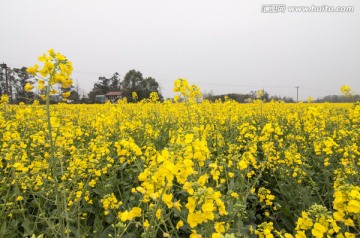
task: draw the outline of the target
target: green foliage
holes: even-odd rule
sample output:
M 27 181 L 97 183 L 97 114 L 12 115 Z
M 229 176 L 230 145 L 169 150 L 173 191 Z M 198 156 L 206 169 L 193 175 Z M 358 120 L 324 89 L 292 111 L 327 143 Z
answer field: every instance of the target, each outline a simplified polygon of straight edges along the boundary
M 17 68 L 11 68 L 4 64 L 0 64 L 0 95 L 7 94 L 9 95 L 10 103 L 17 104 L 21 102 L 28 103 L 32 103 L 34 99 L 35 95 L 33 92 L 26 92 L 24 88 L 26 84 L 32 80 L 32 76 L 26 71 L 27 67 Z
M 104 95 L 111 91 L 122 91 L 122 97 L 126 97 L 128 102 L 139 101 L 150 97 L 150 92 L 157 92 L 161 101 L 163 98 L 160 92 L 160 87 L 157 81 L 153 77 L 148 77 L 144 79 L 142 73 L 139 71 L 134 70 L 130 70 L 124 77 L 121 81 L 120 76 L 117 72 L 111 78 L 99 77 L 98 83 L 95 83 L 93 88 L 89 94 L 89 100 L 92 102 L 96 102 L 95 97 L 97 95 Z M 132 97 L 133 92 L 137 93 L 138 98 L 135 101 Z

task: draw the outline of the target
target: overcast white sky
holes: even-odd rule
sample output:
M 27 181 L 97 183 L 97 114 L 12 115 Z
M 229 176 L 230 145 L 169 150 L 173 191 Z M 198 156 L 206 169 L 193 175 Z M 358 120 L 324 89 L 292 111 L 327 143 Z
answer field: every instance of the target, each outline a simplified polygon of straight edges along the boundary
M 44 0 L 21 1 L 17 0 L 0 0 L 0 63 L 5 62 L 11 67 L 31 66 L 37 62 L 37 57 L 50 48 L 67 56 L 73 62 L 74 68 L 73 78 L 78 81 L 81 88 L 90 91 L 99 76 L 111 77 L 116 71 L 123 77 L 131 68 L 142 72 L 144 77 L 152 76 L 160 83 L 163 95 L 167 97 L 173 97 L 173 81 L 180 77 L 187 78 L 190 83 L 198 84 L 203 92 L 212 90 L 214 94 L 233 93 L 246 93 L 252 90 L 264 89 L 272 95 L 288 96 L 296 98 L 296 86 L 300 86 L 298 98 L 305 100 L 308 96 L 319 97 L 331 94 L 340 94 L 340 86 L 344 84 L 350 85 L 356 93 L 360 93 L 360 4 L 358 0 L 348 1 L 283 1 L 198 0 L 184 0 L 180 1 L 164 0 L 134 0 L 130 1 L 110 0 L 97 1 L 93 0 L 64 0 L 60 1 Z M 304 6 L 314 5 L 343 6 L 354 6 L 356 10 L 352 13 L 261 13 L 262 5 L 271 3 Z

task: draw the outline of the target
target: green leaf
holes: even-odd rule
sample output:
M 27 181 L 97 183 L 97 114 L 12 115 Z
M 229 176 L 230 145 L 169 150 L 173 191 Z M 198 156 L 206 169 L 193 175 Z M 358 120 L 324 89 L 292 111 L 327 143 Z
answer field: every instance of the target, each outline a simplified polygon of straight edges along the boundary
M 24 218 L 26 219 L 23 221 L 21 226 L 25 229 L 24 230 L 23 236 L 29 236 L 34 233 L 34 228 L 33 224 L 31 224 L 28 218 Z
M 2 238 L 5 233 L 6 235 L 7 228 L 7 224 L 8 223 L 4 222 L 1 227 L 0 234 Z
M 95 215 L 94 226 L 94 232 L 95 230 L 97 234 L 101 234 L 103 230 L 103 226 L 101 221 L 98 215 Z

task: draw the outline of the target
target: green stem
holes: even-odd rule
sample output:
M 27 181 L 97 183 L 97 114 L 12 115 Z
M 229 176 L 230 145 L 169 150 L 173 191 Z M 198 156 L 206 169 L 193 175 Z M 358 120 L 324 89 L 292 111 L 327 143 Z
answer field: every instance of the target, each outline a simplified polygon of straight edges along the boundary
M 46 89 L 46 95 L 45 93 L 46 101 L 46 112 L 48 128 L 49 133 L 50 153 L 53 181 L 54 179 L 54 187 L 55 199 L 58 213 L 58 217 L 60 225 L 60 231 L 61 237 L 65 237 L 65 233 L 67 238 L 69 238 L 69 226 L 67 210 L 67 205 L 66 192 L 64 187 L 62 187 L 62 195 L 59 191 L 59 184 L 57 176 L 57 162 L 55 158 L 55 154 L 54 143 L 52 136 L 52 129 L 50 117 L 50 92 L 51 82 L 54 74 L 58 65 L 57 63 L 50 75 Z M 61 162 L 61 175 L 63 175 L 63 167 Z M 64 208 L 65 215 L 65 219 L 64 221 L 63 212 Z M 65 232 L 65 223 L 66 221 L 66 232 Z M 63 210 L 61 206 L 64 206 Z
M 70 228 L 68 212 L 67 205 L 67 197 L 66 192 L 65 183 L 63 183 L 62 190 L 62 195 L 64 210 L 65 218 L 67 233 L 67 237 L 69 238 L 69 234 Z M 61 177 L 62 177 L 64 173 L 63 162 L 64 161 L 60 160 L 61 172 Z
M 318 197 L 323 206 L 326 207 L 325 203 L 322 198 L 317 189 L 316 188 L 316 184 L 311 177 L 307 174 L 309 179 L 310 183 Z
M 156 215 L 156 211 L 157 211 L 161 202 L 162 197 L 165 192 L 167 185 L 168 181 L 166 180 L 165 179 L 165 183 L 160 196 L 156 204 L 153 214 L 154 219 L 151 220 L 150 223 L 149 227 L 146 232 L 145 237 L 145 238 L 149 237 L 148 234 L 151 227 L 152 229 L 153 225 L 153 224 L 156 219 L 155 220 Z M 150 236 L 150 237 L 154 237 L 155 236 Z M 157 230 L 156 228 L 155 230 Z
M 37 194 L 33 191 L 31 187 L 29 189 L 31 193 L 32 195 L 33 193 L 33 199 L 35 200 L 35 204 L 36 204 L 40 212 L 40 216 L 42 214 L 44 214 L 45 217 L 46 212 L 44 211 L 40 205 L 41 204 L 43 203 L 39 201 L 38 202 L 37 196 L 34 195 Z M 35 216 L 40 220 L 44 220 L 51 232 L 55 235 L 55 234 L 58 235 L 58 233 L 54 227 L 54 226 L 46 217 L 42 219 L 39 215 L 39 217 Z M 44 205 L 45 207 L 45 202 Z

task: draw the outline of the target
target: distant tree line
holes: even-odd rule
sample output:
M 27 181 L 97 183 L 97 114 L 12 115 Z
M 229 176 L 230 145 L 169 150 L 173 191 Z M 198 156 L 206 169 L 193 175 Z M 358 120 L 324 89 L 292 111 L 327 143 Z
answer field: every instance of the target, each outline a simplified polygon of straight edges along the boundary
M 26 67 L 18 68 L 10 68 L 4 63 L 0 65 L 0 95 L 7 94 L 9 98 L 10 103 L 18 103 L 23 102 L 28 103 L 35 98 L 34 93 L 30 92 L 26 92 L 24 88 L 26 84 L 32 76 L 26 72 Z
M 127 98 L 127 102 L 140 101 L 145 98 L 149 98 L 151 92 L 155 92 L 158 93 L 160 100 L 163 100 L 163 96 L 161 94 L 159 83 L 152 77 L 148 77 L 144 78 L 141 72 L 133 69 L 126 74 L 122 80 L 120 76 L 117 72 L 113 74 L 113 76 L 109 78 L 103 77 L 99 77 L 99 80 L 95 83 L 93 88 L 89 94 L 89 103 L 96 103 L 96 95 L 104 95 L 111 91 L 118 91 L 122 92 L 122 96 Z M 133 99 L 132 95 L 135 91 L 138 99 Z
M 225 101 L 225 98 L 231 99 L 235 101 L 240 103 L 244 103 L 249 102 L 256 99 L 260 99 L 266 102 L 268 102 L 272 100 L 277 101 L 282 101 L 290 103 L 293 103 L 294 101 L 291 97 L 271 96 L 265 91 L 263 91 L 261 96 L 260 97 L 258 96 L 256 91 L 252 91 L 246 94 L 232 93 L 217 95 L 213 95 L 212 91 L 209 93 L 205 93 L 203 96 L 204 98 L 213 102 L 218 100 Z
M 32 103 L 36 100 L 43 102 L 40 97 L 41 91 L 35 92 L 37 93 L 31 92 L 26 92 L 25 87 L 26 83 L 33 81 L 33 76 L 28 73 L 26 67 L 17 68 L 13 68 L 9 67 L 3 62 L 0 66 L 0 96 L 5 94 L 9 96 L 9 103 L 14 104 L 18 104 L 22 102 L 27 104 Z M 70 97 L 67 98 L 72 102 L 77 103 L 81 101 L 78 93 L 73 86 L 70 88 L 65 90 L 63 89 L 59 89 L 60 92 L 64 92 L 71 91 Z M 58 95 L 51 95 L 50 99 L 51 103 L 56 103 L 62 98 Z
M 259 98 L 257 98 L 256 93 L 256 91 L 252 91 L 249 93 L 244 94 L 238 93 L 232 93 L 217 95 L 213 95 L 213 93 L 205 93 L 202 98 L 209 100 L 213 102 L 218 100 L 225 101 L 225 98 L 228 98 L 240 103 L 245 103 L 250 101 L 248 100 L 260 99 L 266 102 L 275 101 L 283 101 L 287 103 L 292 103 L 296 102 L 293 98 L 289 97 L 285 97 L 273 95 L 271 96 L 266 92 L 264 91 L 263 95 Z M 313 101 L 311 102 L 320 103 L 326 102 L 333 103 L 338 103 L 353 102 L 360 101 L 360 96 L 359 94 L 355 94 L 351 96 L 335 95 L 328 95 Z
M 322 98 L 315 100 L 314 102 L 322 103 L 323 102 L 337 103 L 342 102 L 353 102 L 360 101 L 360 95 L 358 94 L 356 94 L 351 96 L 335 95 L 328 95 Z
M 114 73 L 112 77 L 108 78 L 103 76 L 99 78 L 90 92 L 87 97 L 80 98 L 79 91 L 79 85 L 73 86 L 65 91 L 61 89 L 58 91 L 65 92 L 70 91 L 71 95 L 68 99 L 73 103 L 96 103 L 95 96 L 98 95 L 104 95 L 111 91 L 121 91 L 123 96 L 130 102 L 134 101 L 139 101 L 145 98 L 149 98 L 150 92 L 157 92 L 161 101 L 163 99 L 159 84 L 153 77 L 148 77 L 144 78 L 141 72 L 133 69 L 128 72 L 122 79 L 118 73 Z M 41 92 L 26 92 L 24 88 L 26 83 L 34 81 L 32 76 L 26 72 L 27 67 L 15 68 L 8 67 L 4 62 L 0 66 L 0 96 L 6 93 L 9 97 L 10 103 L 15 104 L 22 102 L 27 103 L 31 103 L 35 100 L 39 100 L 41 103 L 40 96 Z M 244 94 L 231 93 L 218 95 L 214 95 L 212 92 L 203 94 L 204 99 L 212 101 L 220 100 L 224 101 L 226 97 L 235 101 L 242 103 L 249 101 L 249 99 L 253 100 L 257 98 L 256 91 L 252 91 Z M 325 102 L 335 103 L 340 102 L 351 102 L 360 101 L 360 94 L 355 94 L 350 96 L 336 95 L 328 95 L 313 101 L 318 103 Z M 277 101 L 282 101 L 290 103 L 296 102 L 291 97 L 271 96 L 266 92 L 264 91 L 260 98 L 262 100 L 268 102 L 272 100 Z M 53 104 L 59 102 L 60 98 L 53 94 L 51 101 Z M 131 97 L 133 92 L 136 92 L 138 98 L 135 100 Z
M 111 91 L 121 91 L 123 96 L 126 97 L 129 102 L 135 101 L 132 96 L 132 92 L 136 92 L 137 96 L 136 102 L 149 97 L 151 92 L 157 92 L 161 101 L 163 97 L 161 93 L 159 83 L 152 77 L 146 77 L 145 79 L 140 71 L 130 70 L 122 80 L 118 73 L 114 73 L 112 77 L 108 78 L 103 76 L 95 83 L 93 88 L 88 95 L 88 98 L 84 96 L 80 99 L 79 90 L 79 85 L 73 86 L 67 89 L 59 89 L 59 93 L 72 92 L 68 98 L 69 102 L 74 103 L 96 103 L 95 96 L 98 95 L 104 95 Z M 26 92 L 24 88 L 27 82 L 33 82 L 33 76 L 26 72 L 27 67 L 15 68 L 9 67 L 4 63 L 0 65 L 0 96 L 4 94 L 9 95 L 9 102 L 12 104 L 17 104 L 21 102 L 28 103 L 26 104 L 32 103 L 36 100 L 42 101 L 39 95 L 42 93 L 39 89 L 37 92 Z M 60 95 L 51 95 L 51 103 L 58 103 L 61 99 Z

